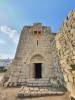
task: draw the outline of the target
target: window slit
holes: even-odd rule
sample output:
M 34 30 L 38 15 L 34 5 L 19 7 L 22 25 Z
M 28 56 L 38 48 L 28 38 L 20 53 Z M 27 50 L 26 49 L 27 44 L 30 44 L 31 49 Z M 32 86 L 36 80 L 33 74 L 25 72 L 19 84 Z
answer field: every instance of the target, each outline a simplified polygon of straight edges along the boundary
M 38 39 L 37 41 L 37 47 L 38 45 Z

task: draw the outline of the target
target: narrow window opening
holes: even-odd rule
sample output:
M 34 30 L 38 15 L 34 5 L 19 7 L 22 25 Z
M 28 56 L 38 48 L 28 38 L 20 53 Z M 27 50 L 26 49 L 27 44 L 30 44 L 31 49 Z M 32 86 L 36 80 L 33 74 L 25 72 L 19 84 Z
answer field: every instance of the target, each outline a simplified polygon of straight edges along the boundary
M 34 31 L 35 36 L 37 33 L 37 31 Z
M 40 63 L 36 63 L 34 64 L 35 66 L 35 78 L 38 79 L 42 78 L 42 64 Z
M 38 45 L 38 39 L 37 41 L 37 47 Z

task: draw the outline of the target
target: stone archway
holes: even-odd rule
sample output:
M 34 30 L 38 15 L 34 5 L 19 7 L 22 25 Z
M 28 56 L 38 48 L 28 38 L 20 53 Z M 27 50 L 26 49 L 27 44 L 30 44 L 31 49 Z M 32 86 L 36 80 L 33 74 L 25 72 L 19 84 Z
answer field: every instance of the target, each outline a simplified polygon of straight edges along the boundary
M 31 57 L 30 62 L 31 64 L 33 64 L 32 69 L 31 70 L 33 74 L 32 74 L 35 79 L 39 79 L 42 78 L 42 70 L 43 70 L 42 65 L 43 64 L 44 60 L 43 56 L 39 54 L 36 54 Z M 32 70 L 33 69 L 33 70 Z
M 30 63 L 43 63 L 44 61 L 44 60 L 43 56 L 39 54 L 36 54 L 32 56 L 30 60 Z

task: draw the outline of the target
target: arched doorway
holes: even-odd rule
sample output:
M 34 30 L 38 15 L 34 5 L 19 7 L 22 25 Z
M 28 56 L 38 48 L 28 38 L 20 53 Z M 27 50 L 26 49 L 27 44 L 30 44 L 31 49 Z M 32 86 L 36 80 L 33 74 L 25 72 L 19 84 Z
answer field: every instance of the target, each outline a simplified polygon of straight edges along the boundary
M 33 67 L 34 67 L 32 71 L 34 74 L 34 78 L 37 79 L 41 79 L 42 77 L 42 68 L 43 70 L 42 65 L 44 61 L 44 58 L 39 54 L 35 54 L 37 55 L 32 56 L 30 60 L 30 61 L 33 65 Z

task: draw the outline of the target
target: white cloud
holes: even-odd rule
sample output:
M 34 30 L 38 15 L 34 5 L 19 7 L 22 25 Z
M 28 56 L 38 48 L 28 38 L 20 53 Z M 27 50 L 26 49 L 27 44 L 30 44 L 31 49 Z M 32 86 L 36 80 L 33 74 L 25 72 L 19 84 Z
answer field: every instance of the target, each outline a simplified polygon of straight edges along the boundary
M 0 40 L 0 44 L 5 44 L 6 42 L 4 40 Z
M 9 38 L 13 40 L 14 43 L 18 43 L 18 38 L 19 38 L 18 34 L 16 30 L 12 29 L 9 27 L 5 25 L 4 26 L 0 26 L 0 32 L 2 32 L 9 36 Z
M 0 53 L 0 59 L 5 59 L 12 58 L 10 59 L 14 58 L 14 55 L 10 54 L 12 55 L 4 53 Z

